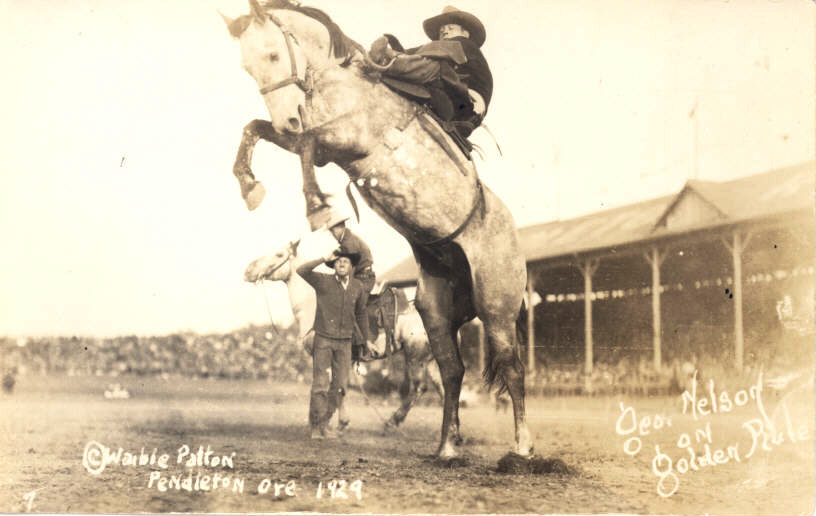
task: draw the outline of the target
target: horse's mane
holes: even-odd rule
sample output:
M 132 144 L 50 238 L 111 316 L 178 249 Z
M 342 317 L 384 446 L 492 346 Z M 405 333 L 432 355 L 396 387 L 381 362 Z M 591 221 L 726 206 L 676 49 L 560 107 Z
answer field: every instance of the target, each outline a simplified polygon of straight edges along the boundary
M 271 0 L 261 5 L 265 10 L 274 9 L 284 9 L 294 11 L 306 15 L 319 22 L 328 30 L 330 37 L 330 44 L 334 57 L 348 60 L 356 49 L 364 53 L 363 47 L 345 34 L 335 22 L 323 11 L 314 7 L 304 6 L 292 3 L 288 0 Z M 232 36 L 237 38 L 246 30 L 252 19 L 252 15 L 242 15 L 235 19 L 229 26 L 229 30 Z
M 330 34 L 330 42 L 334 57 L 338 57 L 349 58 L 355 49 L 363 49 L 358 43 L 346 35 L 338 25 L 323 11 L 314 7 L 302 6 L 296 6 L 284 1 L 277 0 L 269 3 L 284 8 L 299 12 L 314 19 L 324 25 Z

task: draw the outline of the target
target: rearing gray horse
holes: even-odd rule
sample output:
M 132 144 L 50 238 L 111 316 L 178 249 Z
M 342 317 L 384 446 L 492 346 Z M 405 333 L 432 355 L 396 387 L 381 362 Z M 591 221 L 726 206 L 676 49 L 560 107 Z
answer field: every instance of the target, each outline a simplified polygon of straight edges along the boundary
M 240 41 L 243 66 L 257 82 L 270 116 L 270 121 L 256 120 L 246 125 L 234 169 L 249 209 L 254 209 L 265 193 L 250 171 L 252 149 L 261 138 L 302 156 L 303 187 L 309 215 L 321 209 L 324 203 L 312 169 L 312 160 L 319 166 L 332 161 L 345 171 L 369 206 L 409 241 L 420 268 L 416 303 L 442 376 L 444 399 L 441 441 L 436 453 L 441 457 L 456 457 L 455 437 L 459 435 L 459 398 L 465 369 L 455 337 L 461 324 L 477 316 L 483 321 L 489 350 L 484 375 L 489 386 L 496 382 L 510 393 L 514 411 L 516 453 L 530 457 L 533 447 L 525 416 L 524 368 L 516 348 L 516 326 L 526 282 L 526 269 L 512 215 L 498 197 L 478 180 L 476 170 L 421 108 L 387 89 L 365 66 L 365 51 L 350 39 L 322 11 L 278 1 L 262 7 L 256 0 L 250 0 L 251 14 L 226 21 L 231 34 Z

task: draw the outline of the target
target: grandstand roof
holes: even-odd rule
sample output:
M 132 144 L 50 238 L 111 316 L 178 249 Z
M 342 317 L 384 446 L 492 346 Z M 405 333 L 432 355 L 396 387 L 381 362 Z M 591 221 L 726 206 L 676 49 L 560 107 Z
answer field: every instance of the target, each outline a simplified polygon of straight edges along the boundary
M 815 161 L 796 165 L 725 182 L 689 180 L 679 193 L 590 214 L 562 221 L 555 221 L 519 228 L 522 251 L 529 261 L 544 261 L 585 252 L 606 249 L 660 237 L 719 227 L 803 210 L 813 215 L 814 205 Z M 413 257 L 409 257 L 382 275 L 379 279 L 394 284 L 414 283 L 419 272 Z

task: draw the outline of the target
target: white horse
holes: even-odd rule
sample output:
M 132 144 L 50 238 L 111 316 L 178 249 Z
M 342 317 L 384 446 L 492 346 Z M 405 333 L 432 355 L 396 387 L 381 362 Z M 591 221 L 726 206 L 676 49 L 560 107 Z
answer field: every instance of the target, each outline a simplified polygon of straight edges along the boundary
M 407 309 L 397 315 L 394 334 L 395 346 L 394 352 L 402 352 L 405 358 L 404 377 L 400 389 L 401 405 L 385 424 L 386 429 L 398 426 L 405 418 L 412 407 L 431 385 L 441 397 L 443 392 L 438 368 L 434 362 L 427 335 L 420 317 L 413 304 L 409 304 Z M 263 280 L 284 282 L 287 287 L 291 308 L 298 326 L 298 341 L 303 344 L 314 338 L 313 326 L 316 309 L 316 299 L 314 289 L 295 271 L 305 260 L 298 255 L 298 247 L 300 243 L 299 239 L 288 244 L 274 253 L 257 259 L 249 264 L 244 275 L 245 281 L 254 283 Z M 385 332 L 380 332 L 372 347 L 381 353 L 386 349 L 386 339 Z M 338 404 L 338 421 L 341 426 L 348 422 L 342 400 Z

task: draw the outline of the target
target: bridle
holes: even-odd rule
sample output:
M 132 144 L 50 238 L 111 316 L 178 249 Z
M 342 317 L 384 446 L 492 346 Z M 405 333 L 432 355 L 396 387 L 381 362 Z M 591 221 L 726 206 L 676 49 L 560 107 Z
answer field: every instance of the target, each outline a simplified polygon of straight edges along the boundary
M 270 21 L 278 27 L 284 35 L 291 67 L 291 75 L 287 78 L 273 84 L 262 87 L 259 91 L 263 95 L 274 91 L 289 85 L 294 84 L 300 88 L 305 94 L 309 95 L 312 89 L 310 77 L 310 68 L 308 64 L 302 80 L 298 73 L 297 64 L 294 51 L 294 47 L 296 40 L 290 31 L 286 29 L 279 19 L 272 14 L 268 14 Z
M 311 114 L 312 98 L 314 90 L 315 74 L 318 73 L 311 63 L 307 63 L 303 80 L 299 77 L 294 47 L 300 45 L 293 34 L 285 26 L 281 20 L 272 13 L 266 13 L 267 18 L 280 29 L 284 36 L 290 61 L 291 72 L 289 77 L 275 83 L 261 87 L 258 91 L 263 95 L 293 84 L 299 87 L 305 93 L 305 112 L 301 114 L 304 129 L 309 129 L 305 133 L 315 134 L 323 127 L 341 118 L 352 114 L 353 110 L 313 127 L 310 122 L 309 118 Z M 328 53 L 329 59 L 333 55 L 334 45 L 330 38 Z
M 281 262 L 272 269 L 266 272 L 265 272 L 263 276 L 269 276 L 271 275 L 292 259 L 294 253 L 293 250 L 293 246 L 294 242 L 290 242 L 287 248 L 287 256 L 284 257 Z M 256 283 L 264 282 L 264 277 L 258 279 Z
M 255 283 L 256 285 L 260 285 L 263 289 L 265 304 L 270 321 L 271 326 L 276 335 L 280 337 L 280 335 L 274 322 L 268 299 L 266 290 L 264 286 L 264 282 L 265 278 L 261 277 Z M 266 276 L 271 275 L 285 264 L 290 262 L 294 254 L 295 241 L 290 241 L 287 250 L 287 256 L 276 266 L 270 271 L 263 275 Z

